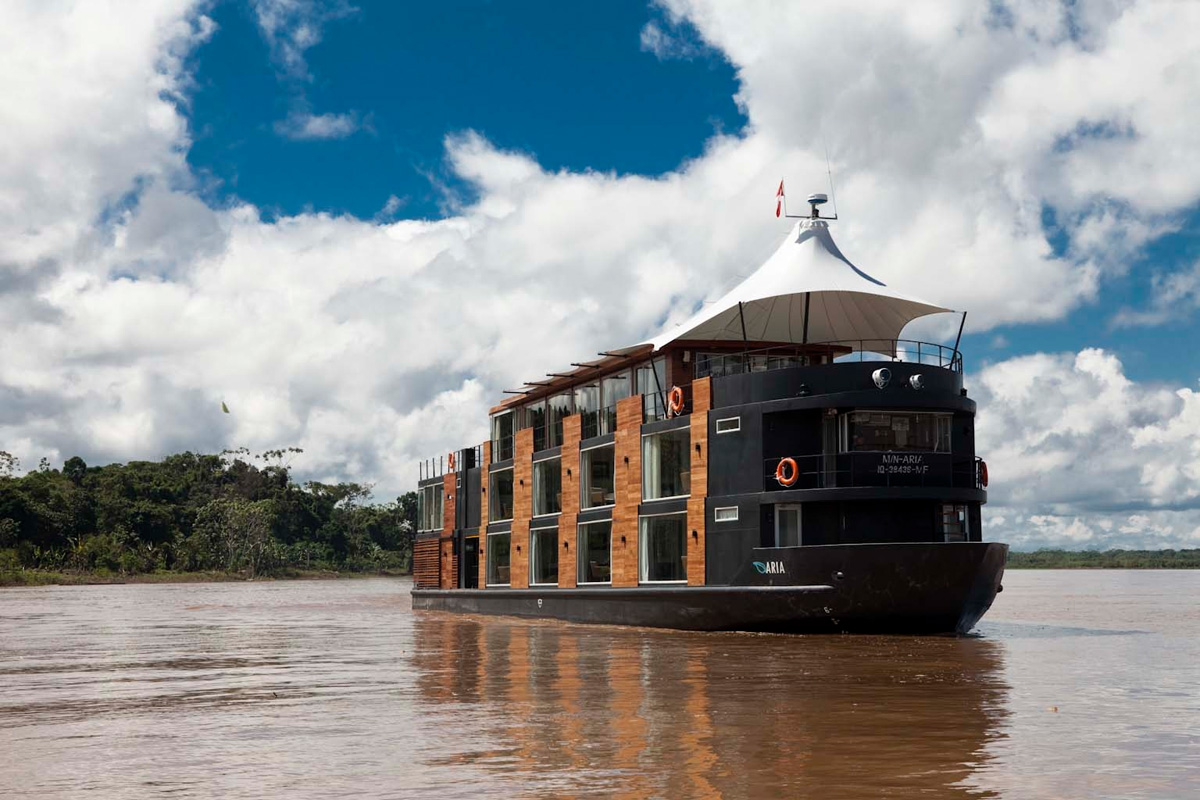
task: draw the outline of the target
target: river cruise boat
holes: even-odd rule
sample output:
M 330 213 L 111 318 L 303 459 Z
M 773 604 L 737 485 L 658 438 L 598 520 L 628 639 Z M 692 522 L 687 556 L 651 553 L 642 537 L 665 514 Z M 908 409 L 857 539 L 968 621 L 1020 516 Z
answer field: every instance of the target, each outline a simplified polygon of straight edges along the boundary
M 413 608 L 681 629 L 810 632 L 966 633 L 976 624 L 1000 590 L 1008 545 L 981 541 L 981 508 L 986 501 L 987 467 L 974 450 L 975 403 L 967 396 L 957 339 L 953 347 L 901 339 L 911 320 L 950 310 L 900 293 L 853 264 L 839 250 L 819 209 L 824 196 L 812 195 L 811 215 L 800 218 L 776 252 L 742 283 L 680 325 L 648 341 L 603 353 L 524 385 L 491 410 L 490 440 L 420 464 L 419 521 L 414 548 Z

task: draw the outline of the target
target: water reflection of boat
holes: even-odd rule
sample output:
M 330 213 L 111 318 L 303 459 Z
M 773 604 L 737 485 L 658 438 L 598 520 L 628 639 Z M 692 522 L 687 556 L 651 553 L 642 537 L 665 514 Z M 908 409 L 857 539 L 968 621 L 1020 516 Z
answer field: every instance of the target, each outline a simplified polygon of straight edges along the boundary
M 425 752 L 438 753 L 439 763 L 455 771 L 455 787 L 468 797 L 473 782 L 494 787 L 505 778 L 525 794 L 651 797 L 840 797 L 893 796 L 989 797 L 977 780 L 990 759 L 988 745 L 1002 735 L 1007 689 L 1002 677 L 1003 646 L 981 638 L 900 639 L 885 637 L 835 637 L 810 641 L 800 648 L 790 637 L 731 634 L 718 636 L 525 622 L 500 626 L 480 618 L 431 615 L 416 618 L 414 666 L 422 718 L 438 719 Z
M 772 257 L 740 285 L 670 332 L 529 383 L 492 411 L 492 440 L 421 466 L 413 605 L 419 608 L 703 630 L 965 632 L 986 612 L 999 589 L 1008 547 L 981 541 L 981 507 L 986 501 L 987 469 L 974 450 L 975 403 L 966 396 L 957 340 L 953 347 L 902 340 L 903 328 L 914 319 L 948 310 L 894 291 L 850 263 L 835 244 L 815 203 Z

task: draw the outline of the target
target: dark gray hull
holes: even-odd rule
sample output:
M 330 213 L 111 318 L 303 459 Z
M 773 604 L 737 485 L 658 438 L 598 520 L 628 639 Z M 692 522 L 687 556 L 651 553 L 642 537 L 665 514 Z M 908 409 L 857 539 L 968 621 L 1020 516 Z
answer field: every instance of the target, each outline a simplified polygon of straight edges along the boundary
M 931 544 L 867 544 L 755 549 L 752 557 L 736 575 L 733 586 L 645 586 L 634 588 L 578 588 L 412 590 L 413 609 L 556 619 L 581 623 L 612 624 L 705 631 L 841 632 L 888 633 L 966 633 L 980 620 L 1000 589 L 1008 547 L 997 543 L 939 543 Z

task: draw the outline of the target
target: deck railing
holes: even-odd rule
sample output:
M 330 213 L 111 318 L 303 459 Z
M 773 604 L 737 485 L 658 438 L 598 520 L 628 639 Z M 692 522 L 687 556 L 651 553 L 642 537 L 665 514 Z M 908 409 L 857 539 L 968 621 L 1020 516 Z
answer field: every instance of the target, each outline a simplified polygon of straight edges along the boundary
M 822 342 L 800 346 L 792 345 L 755 349 L 738 353 L 698 354 L 695 363 L 695 377 L 718 377 L 749 372 L 761 372 L 817 364 L 878 361 L 915 363 L 962 372 L 962 354 L 955 349 L 941 344 L 899 339 L 861 339 Z M 803 353 L 796 352 L 802 347 Z
M 452 469 L 450 463 L 451 459 L 449 453 L 439 456 L 422 460 L 419 464 L 419 481 L 440 477 L 450 472 L 462 471 L 467 468 L 480 465 L 482 461 L 482 445 L 477 445 L 472 449 L 473 455 L 473 461 L 469 464 L 460 463 L 463 451 L 459 450 L 453 451 L 455 464 Z

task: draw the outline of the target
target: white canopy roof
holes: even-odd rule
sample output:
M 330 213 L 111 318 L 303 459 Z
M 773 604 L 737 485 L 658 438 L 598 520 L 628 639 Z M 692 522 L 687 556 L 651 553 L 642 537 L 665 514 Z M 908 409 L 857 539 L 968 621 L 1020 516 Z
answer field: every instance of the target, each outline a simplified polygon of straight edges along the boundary
M 834 242 L 824 221 L 806 218 L 798 222 L 784 242 L 764 264 L 738 286 L 672 330 L 661 333 L 649 342 L 657 350 L 676 340 L 719 340 L 792 343 L 841 341 L 857 350 L 861 348 L 853 341 L 876 340 L 863 346 L 877 352 L 880 342 L 898 339 L 904 327 L 912 320 L 925 315 L 951 310 L 896 292 L 850 263 Z M 806 339 L 805 334 L 805 295 L 810 297 Z

